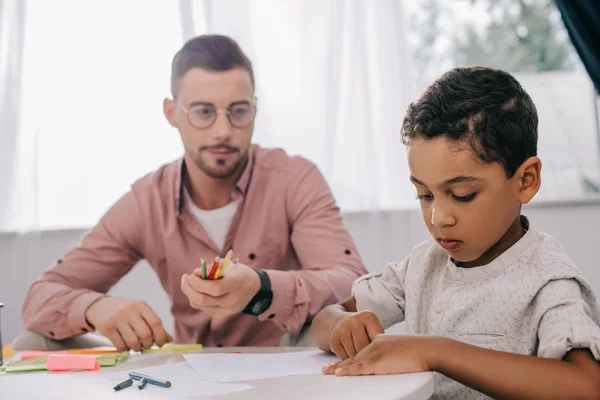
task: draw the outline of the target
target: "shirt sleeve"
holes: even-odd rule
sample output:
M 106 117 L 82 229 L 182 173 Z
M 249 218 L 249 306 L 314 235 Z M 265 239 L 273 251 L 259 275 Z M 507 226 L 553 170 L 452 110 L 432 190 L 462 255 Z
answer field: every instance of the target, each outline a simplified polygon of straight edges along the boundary
M 538 333 L 539 342 L 538 355 L 545 358 L 561 359 L 570 351 L 574 349 L 589 349 L 596 360 L 600 361 L 600 313 L 597 301 L 592 291 L 584 281 L 574 278 L 549 281 L 538 293 L 535 300 L 543 314 L 539 324 Z
M 272 306 L 258 317 L 262 321 L 268 319 L 277 324 L 289 333 L 296 334 L 323 308 L 349 297 L 352 283 L 357 278 L 367 272 L 356 247 L 343 221 L 340 211 L 324 178 L 315 165 L 311 164 L 290 183 L 288 197 L 288 218 L 291 231 L 291 242 L 302 269 L 293 271 L 266 270 L 271 282 L 273 297 Z
M 355 281 L 352 289 L 352 293 L 356 301 L 356 306 L 358 311 L 371 311 L 376 314 L 385 330 L 386 329 L 396 323 L 404 321 L 405 315 L 405 289 L 404 285 L 409 257 L 400 263 L 388 263 L 381 272 L 365 276 Z
M 140 223 L 138 206 L 134 194 L 130 191 L 111 207 L 98 224 L 85 236 L 80 244 L 66 253 L 64 257 L 43 273 L 43 275 L 30 286 L 24 302 L 21 318 L 24 328 L 54 339 L 63 339 L 94 330 L 87 321 L 85 316 L 89 306 L 100 298 L 142 258 L 138 248 Z

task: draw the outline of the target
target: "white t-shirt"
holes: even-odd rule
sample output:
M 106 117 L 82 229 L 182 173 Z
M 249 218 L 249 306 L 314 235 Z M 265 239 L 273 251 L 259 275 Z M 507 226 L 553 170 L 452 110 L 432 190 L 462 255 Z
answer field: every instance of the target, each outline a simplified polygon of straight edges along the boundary
M 406 321 L 406 334 L 428 334 L 448 337 L 480 347 L 520 354 L 559 359 L 573 348 L 588 348 L 596 360 L 600 360 L 600 309 L 594 292 L 555 239 L 549 235 L 530 229 L 519 241 L 489 264 L 472 268 L 458 268 L 442 248 L 431 239 L 415 247 L 402 263 L 390 263 L 379 273 L 368 275 L 355 281 L 352 291 L 358 311 L 371 310 L 376 314 L 385 328 L 397 322 Z M 435 399 L 482 399 L 486 396 L 439 374 L 435 374 Z
M 223 207 L 212 210 L 203 210 L 196 206 L 192 200 L 190 195 L 187 190 L 184 190 L 185 200 L 188 208 L 204 228 L 208 235 L 220 250 L 223 250 L 228 232 L 233 218 L 237 210 L 238 204 L 234 201 Z

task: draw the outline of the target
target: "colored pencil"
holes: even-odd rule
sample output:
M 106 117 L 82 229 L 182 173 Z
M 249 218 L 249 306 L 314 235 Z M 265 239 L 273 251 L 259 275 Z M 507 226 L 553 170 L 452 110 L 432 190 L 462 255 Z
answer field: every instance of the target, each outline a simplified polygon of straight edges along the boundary
M 206 279 L 207 277 L 207 273 L 206 268 L 207 270 L 206 261 L 205 257 L 202 257 L 201 260 L 202 279 Z
M 217 256 L 214 261 L 209 274 L 207 278 L 208 279 L 210 280 L 213 279 L 219 264 L 219 257 Z

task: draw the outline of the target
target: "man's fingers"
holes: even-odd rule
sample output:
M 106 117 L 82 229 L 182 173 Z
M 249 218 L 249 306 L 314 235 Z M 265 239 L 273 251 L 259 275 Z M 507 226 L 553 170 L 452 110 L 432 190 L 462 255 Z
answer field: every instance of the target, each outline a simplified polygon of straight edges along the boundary
M 118 322 L 116 326 L 119 333 L 125 342 L 127 347 L 135 351 L 141 351 L 141 344 L 140 340 L 127 320 Z
M 207 304 L 201 299 L 207 297 L 202 295 L 197 295 L 194 299 L 190 299 L 190 305 L 194 308 L 205 311 L 221 309 L 222 308 L 220 305 L 216 304 Z M 200 301 L 197 300 L 202 300 Z
M 103 333 L 103 335 L 107 337 L 113 344 L 117 349 L 119 351 L 124 351 L 129 350 L 129 348 L 124 341 L 121 336 L 117 329 L 112 329 L 107 332 Z
M 207 296 L 195 290 L 190 284 L 188 278 L 183 278 L 181 285 L 182 292 L 188 297 L 190 304 L 196 308 L 201 308 L 207 305 Z
M 142 317 L 150 328 L 152 333 L 153 342 L 162 347 L 167 340 L 167 334 L 164 328 L 161 320 L 152 309 L 150 306 L 145 303 L 142 303 L 140 310 Z
M 166 342 L 168 343 L 172 343 L 174 340 L 173 336 L 168 333 L 167 334 Z
M 196 277 L 191 277 L 184 275 L 181 285 L 182 292 L 187 296 L 191 303 L 197 306 L 196 308 L 200 308 L 208 306 L 216 306 L 221 305 L 223 298 L 216 298 L 212 296 L 206 294 L 198 290 L 192 286 L 192 283 L 197 280 L 203 281 Z
M 220 297 L 228 293 L 227 286 L 222 279 L 218 280 L 206 280 L 202 279 L 195 275 L 188 275 L 187 280 L 188 284 L 197 292 L 214 297 Z
M 143 349 L 152 347 L 154 340 L 153 333 L 151 329 L 146 322 L 142 317 L 141 314 L 135 314 L 131 316 L 130 315 L 129 324 L 133 330 L 139 341 Z

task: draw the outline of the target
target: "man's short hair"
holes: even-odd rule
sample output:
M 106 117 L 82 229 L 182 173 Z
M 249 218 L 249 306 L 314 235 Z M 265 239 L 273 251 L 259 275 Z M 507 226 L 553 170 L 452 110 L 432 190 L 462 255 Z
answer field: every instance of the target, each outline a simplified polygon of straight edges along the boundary
M 198 68 L 214 71 L 226 71 L 238 67 L 246 69 L 250 75 L 253 89 L 255 85 L 252 63 L 234 40 L 226 36 L 220 35 L 202 35 L 188 40 L 184 45 L 175 55 L 172 62 L 171 85 L 171 93 L 174 98 L 178 94 L 180 79 L 191 69 Z

